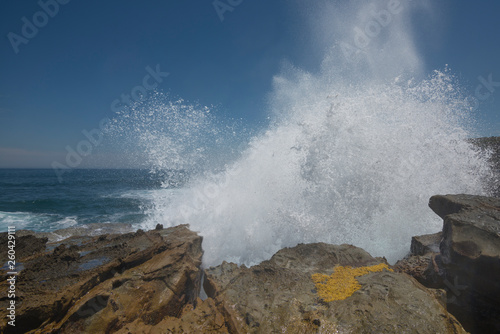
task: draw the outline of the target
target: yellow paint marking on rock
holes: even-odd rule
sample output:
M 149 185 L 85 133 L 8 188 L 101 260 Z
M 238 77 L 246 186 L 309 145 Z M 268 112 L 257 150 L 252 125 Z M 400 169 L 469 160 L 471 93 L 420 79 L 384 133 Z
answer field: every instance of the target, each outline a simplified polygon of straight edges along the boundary
M 390 271 L 394 271 L 385 264 L 382 263 L 374 266 L 353 268 L 350 266 L 335 266 L 333 274 L 329 276 L 324 274 L 313 274 L 311 277 L 315 284 L 318 295 L 326 302 L 330 302 L 336 300 L 343 300 L 351 296 L 353 293 L 361 288 L 360 283 L 354 278 L 356 277 L 365 275 L 371 272 L 379 272 L 385 269 Z

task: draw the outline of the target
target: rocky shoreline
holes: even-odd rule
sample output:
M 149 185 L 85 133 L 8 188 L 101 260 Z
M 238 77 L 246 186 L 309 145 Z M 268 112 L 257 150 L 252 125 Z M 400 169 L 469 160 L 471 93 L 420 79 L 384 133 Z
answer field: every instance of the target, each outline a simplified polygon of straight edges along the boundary
M 37 233 L 26 231 L 16 231 L 16 251 L 19 273 L 15 282 L 15 326 L 8 325 L 10 300 L 3 292 L 0 299 L 0 333 L 331 333 L 500 333 L 500 199 L 468 195 L 432 196 L 429 203 L 431 209 L 443 218 L 443 230 L 437 234 L 413 237 L 410 254 L 393 266 L 389 266 L 384 258 L 375 258 L 360 248 L 351 245 L 303 244 L 280 250 L 270 259 L 250 268 L 225 262 L 216 267 L 202 269 L 202 238 L 184 225 L 163 229 L 162 225 L 151 231 L 140 231 L 120 234 L 77 232 Z M 1 271 L 0 291 L 8 291 L 10 285 L 5 266 Z M 7 250 L 7 233 L 0 235 L 0 247 Z M 203 285 L 207 297 L 202 300 L 199 296 Z M 7 254 L 0 254 L 1 263 L 7 263 Z

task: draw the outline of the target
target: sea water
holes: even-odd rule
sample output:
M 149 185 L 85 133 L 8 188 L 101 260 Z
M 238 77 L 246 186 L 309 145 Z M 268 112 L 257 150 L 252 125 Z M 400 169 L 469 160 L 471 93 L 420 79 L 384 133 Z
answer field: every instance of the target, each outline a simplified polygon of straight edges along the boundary
M 161 190 L 163 176 L 154 175 L 148 170 L 107 170 L 77 169 L 68 171 L 61 183 L 53 169 L 0 169 L 0 230 L 7 231 L 7 226 L 15 226 L 16 230 L 25 229 L 44 232 L 90 224 L 94 223 L 98 224 L 119 223 L 135 224 L 143 222 L 147 217 L 144 212 L 144 208 L 148 206 L 155 197 L 154 192 Z

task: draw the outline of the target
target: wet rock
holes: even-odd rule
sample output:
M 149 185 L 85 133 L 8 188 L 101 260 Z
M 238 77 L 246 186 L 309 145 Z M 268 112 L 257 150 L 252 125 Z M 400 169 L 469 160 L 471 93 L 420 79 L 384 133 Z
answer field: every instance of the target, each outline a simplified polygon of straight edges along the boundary
M 438 233 L 412 237 L 411 243 L 410 254 L 403 259 L 397 262 L 394 267 L 396 271 L 405 273 L 415 278 L 415 279 L 426 287 L 439 289 L 443 288 L 443 281 L 438 263 L 440 263 L 441 259 L 439 253 L 439 247 L 442 237 L 442 233 L 438 231 Z
M 231 333 L 400 333 L 465 333 L 462 327 L 443 305 L 439 292 L 429 290 L 408 275 L 384 269 L 377 270 L 355 277 L 354 286 L 358 285 L 347 298 L 327 301 L 325 295 L 318 294 L 321 287 L 312 277 L 324 277 L 328 280 L 347 266 L 362 268 L 386 267 L 385 259 L 372 257 L 362 249 L 348 245 L 337 246 L 317 243 L 279 250 L 270 260 L 249 268 L 226 262 L 216 267 L 205 269 L 205 290 L 226 319 L 227 327 Z M 336 292 L 347 289 L 342 277 L 334 284 L 328 285 L 325 291 L 337 297 Z M 353 277 L 349 277 L 349 281 L 353 281 Z
M 65 244 L 61 244 L 54 249 L 52 253 L 52 257 L 53 259 L 54 257 L 55 261 L 72 261 L 77 260 L 80 256 L 78 252 L 78 247 L 73 245 L 68 248 L 67 248 Z
M 466 329 L 474 333 L 500 333 L 500 199 L 496 198 L 468 195 L 447 195 L 445 196 L 434 196 L 430 199 L 429 206 L 444 220 L 440 253 L 436 257 L 437 271 L 442 278 L 444 287 L 448 290 L 448 307 L 462 323 Z
M 25 258 L 33 255 L 43 251 L 48 240 L 48 238 L 44 237 L 39 238 L 32 234 L 22 234 L 16 233 L 15 246 L 15 254 L 18 262 L 23 260 Z M 0 262 L 2 265 L 8 260 L 7 256 L 8 244 L 8 240 L 7 233 L 0 233 L 0 249 L 2 250 L 0 253 Z
M 418 256 L 420 255 L 424 255 L 428 253 L 439 253 L 439 247 L 442 237 L 442 233 L 438 231 L 438 233 L 412 237 L 411 244 L 411 248 L 410 250 L 412 255 Z
M 435 253 L 428 253 L 424 255 L 411 255 L 397 262 L 394 266 L 394 270 L 398 272 L 407 274 L 413 277 L 420 283 L 429 288 L 440 289 L 444 288 L 442 278 L 436 270 L 436 263 L 439 259 Z
M 179 226 L 167 229 L 118 235 L 107 235 L 107 238 L 81 235 L 64 240 L 64 244 L 48 245 L 49 252 L 44 251 L 32 256 L 24 262 L 24 268 L 19 274 L 16 284 L 16 327 L 7 326 L 5 322 L 8 299 L 0 299 L 0 333 L 110 333 L 122 330 L 126 325 L 135 323 L 153 328 L 168 317 L 176 318 L 181 316 L 186 305 L 195 305 L 200 287 L 202 249 L 200 237 L 185 226 Z M 7 291 L 6 278 L 2 274 L 1 291 Z
M 50 232 L 35 232 L 27 230 L 22 230 L 16 231 L 16 236 L 32 235 L 38 238 L 47 238 L 49 243 L 56 243 L 69 238 L 95 236 L 102 236 L 119 233 L 121 234 L 134 232 L 135 230 L 130 224 L 120 223 L 91 223 L 93 224 L 78 225 Z

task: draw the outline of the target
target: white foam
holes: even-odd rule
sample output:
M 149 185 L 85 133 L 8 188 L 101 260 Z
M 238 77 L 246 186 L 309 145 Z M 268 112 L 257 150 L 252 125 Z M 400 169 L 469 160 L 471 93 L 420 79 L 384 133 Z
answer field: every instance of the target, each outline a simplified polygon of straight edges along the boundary
M 237 160 L 226 164 L 224 170 L 215 172 L 211 167 L 218 156 L 204 154 L 212 143 L 227 144 L 224 140 L 216 141 L 223 132 L 218 122 L 204 115 L 206 110 L 176 102 L 162 103 L 155 96 L 147 109 L 140 108 L 127 114 L 128 125 L 122 120 L 116 123 L 118 130 L 122 131 L 142 149 L 149 154 L 153 169 L 205 167 L 205 172 L 192 179 L 183 191 L 170 198 L 156 192 L 153 208 L 146 226 L 153 228 L 158 222 L 167 226 L 188 223 L 204 237 L 204 265 L 215 265 L 225 260 L 248 264 L 254 264 L 268 258 L 280 248 L 308 242 L 349 243 L 363 248 L 375 256 L 386 256 L 391 263 L 408 253 L 411 236 L 439 231 L 443 222 L 426 206 L 431 195 L 451 193 L 484 194 L 482 177 L 489 173 L 485 161 L 466 140 L 471 135 L 469 113 L 471 108 L 450 71 L 436 71 L 424 80 L 421 75 L 423 63 L 414 45 L 411 28 L 407 24 L 411 15 L 409 5 L 377 39 L 373 39 L 354 62 L 346 58 L 338 47 L 330 49 L 324 59 L 320 73 L 309 73 L 289 65 L 275 78 L 270 108 L 273 120 L 267 131 L 253 138 Z M 351 29 L 365 18 L 370 8 L 362 6 L 338 13 L 340 30 Z M 329 25 L 325 22 L 324 33 L 334 33 Z M 352 36 L 347 32 L 343 36 L 349 40 Z M 372 2 L 379 6 L 387 2 Z
M 31 216 L 29 213 L 21 212 L 0 212 L 0 225 L 4 231 L 5 230 L 6 230 L 8 226 L 16 226 L 17 229 L 19 225 L 22 229 L 22 226 L 26 225 L 27 218 Z
M 58 225 L 57 229 L 65 228 L 73 226 L 78 225 L 78 220 L 76 216 L 69 216 L 71 217 L 66 217 L 54 223 Z
M 35 231 L 46 231 L 64 228 L 76 225 L 78 224 L 77 217 L 73 217 L 73 216 L 61 218 L 57 215 L 40 213 L 20 212 L 0 212 L 0 228 L 6 230 L 8 226 L 15 226 L 17 230 L 23 229 L 27 229 Z
M 179 191 L 179 189 L 173 188 L 169 188 L 167 189 L 142 190 L 131 190 L 114 195 L 114 197 L 133 199 L 147 200 L 149 201 L 157 198 L 163 196 L 174 196 L 174 193 Z

